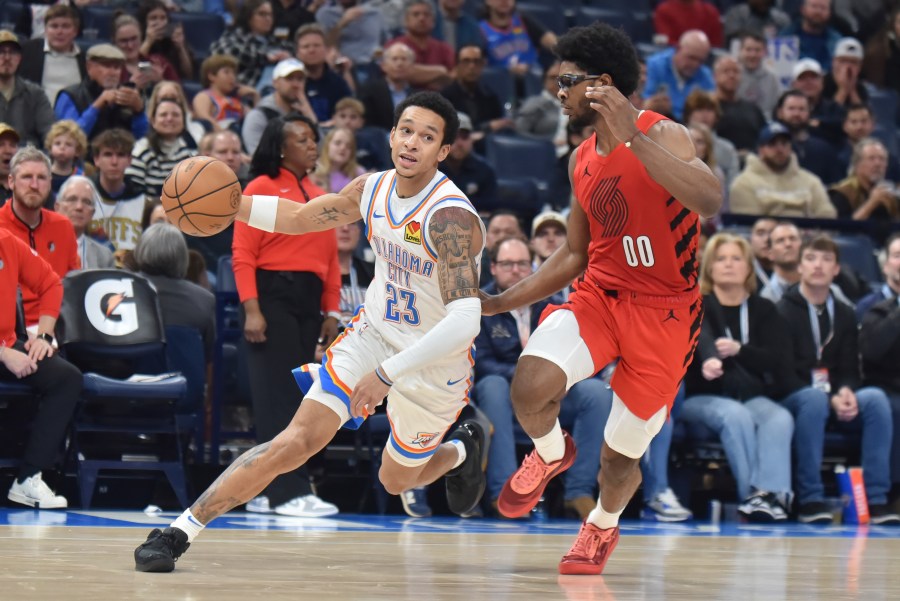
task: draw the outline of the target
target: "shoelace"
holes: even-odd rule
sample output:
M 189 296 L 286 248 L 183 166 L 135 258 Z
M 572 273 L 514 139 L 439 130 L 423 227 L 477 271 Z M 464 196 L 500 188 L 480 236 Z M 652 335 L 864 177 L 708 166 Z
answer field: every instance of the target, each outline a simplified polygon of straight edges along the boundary
M 517 492 L 522 493 L 533 491 L 540 483 L 548 472 L 551 471 L 554 464 L 545 464 L 534 449 L 525 458 L 520 469 L 516 473 L 510 486 Z
M 585 525 L 579 533 L 572 547 L 567 554 L 567 556 L 573 556 L 591 559 L 594 557 L 600 545 L 601 537 L 599 533 L 591 530 Z

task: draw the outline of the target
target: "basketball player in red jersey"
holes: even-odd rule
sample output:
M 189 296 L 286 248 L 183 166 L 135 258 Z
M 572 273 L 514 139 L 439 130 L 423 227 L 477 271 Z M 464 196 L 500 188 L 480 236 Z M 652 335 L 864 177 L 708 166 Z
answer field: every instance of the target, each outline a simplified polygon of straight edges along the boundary
M 574 127 L 593 125 L 594 134 L 572 154 L 568 169 L 575 196 L 569 217 L 567 241 L 532 275 L 498 296 L 482 298 L 483 314 L 490 315 L 529 305 L 565 287 L 574 278 L 579 278 L 566 304 L 549 307 L 520 357 L 510 393 L 517 418 L 536 445 L 506 484 L 498 500 L 499 511 L 509 517 L 522 516 L 535 506 L 550 479 L 570 467 L 577 452 L 571 438 L 558 426 L 559 401 L 570 387 L 619 358 L 612 384 L 615 399 L 604 433 L 599 480 L 600 498 L 558 568 L 561 574 L 600 574 L 619 538 L 618 518 L 641 482 L 639 460 L 664 423 L 695 348 L 703 312 L 697 285 L 699 216 L 713 216 L 723 203 L 719 180 L 696 155 L 688 130 L 658 114 L 635 109 L 627 99 L 638 83 L 639 67 L 634 47 L 624 33 L 599 22 L 591 26 L 574 28 L 559 39 L 556 51 L 561 61 L 558 96 Z

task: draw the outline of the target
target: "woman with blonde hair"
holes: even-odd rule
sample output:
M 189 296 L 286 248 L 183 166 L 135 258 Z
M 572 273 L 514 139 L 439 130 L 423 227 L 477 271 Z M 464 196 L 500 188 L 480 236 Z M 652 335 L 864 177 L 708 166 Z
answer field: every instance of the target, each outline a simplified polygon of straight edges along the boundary
M 790 412 L 772 399 L 780 399 L 789 391 L 782 388 L 791 358 L 785 351 L 787 343 L 784 326 L 774 304 L 756 294 L 756 281 L 751 247 L 747 241 L 735 234 L 721 233 L 710 238 L 703 255 L 700 273 L 700 286 L 705 312 L 695 356 L 685 378 L 686 397 L 678 419 L 684 422 L 692 436 L 702 438 L 712 432 L 720 439 L 737 485 L 740 513 L 754 522 L 786 521 L 791 499 L 791 443 L 795 424 Z
M 356 158 L 357 147 L 354 133 L 349 128 L 338 127 L 331 130 L 325 137 L 323 142 L 319 161 L 313 177 L 317 184 L 328 192 L 339 192 L 354 179 L 366 171 L 358 164 Z
M 182 86 L 178 82 L 170 81 L 161 81 L 155 86 L 148 102 L 146 110 L 148 115 L 153 114 L 158 103 L 164 100 L 170 100 L 180 105 L 186 117 L 186 124 L 184 138 L 189 147 L 197 149 L 197 143 L 206 133 L 212 129 L 211 123 L 208 127 L 194 117 Z

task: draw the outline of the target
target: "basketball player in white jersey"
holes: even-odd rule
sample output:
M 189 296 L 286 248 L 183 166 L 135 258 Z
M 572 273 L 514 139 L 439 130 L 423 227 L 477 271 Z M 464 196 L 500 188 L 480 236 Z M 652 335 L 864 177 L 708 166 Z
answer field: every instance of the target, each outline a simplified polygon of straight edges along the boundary
M 339 193 L 322 195 L 308 203 L 263 196 L 243 197 L 237 218 L 258 229 L 293 234 L 327 230 L 362 219 L 376 258 L 376 275 L 366 293 L 364 308 L 358 311 L 345 332 L 328 348 L 320 372 L 289 426 L 272 440 L 243 453 L 168 529 L 155 529 L 134 552 L 137 571 L 172 572 L 176 560 L 210 520 L 255 497 L 278 475 L 296 469 L 327 445 L 342 425 L 357 427 L 387 397 L 391 432 L 378 477 L 392 495 L 433 482 L 445 474 L 449 509 L 460 514 L 471 512 L 483 493 L 488 441 L 480 424 L 466 419 L 442 445 L 441 439 L 467 402 L 472 363 L 471 346 L 480 326 L 479 272 L 484 236 L 481 220 L 463 193 L 436 168 L 447 155 L 459 127 L 455 108 L 439 94 L 424 92 L 410 96 L 397 107 L 390 140 L 394 170 L 360 176 Z

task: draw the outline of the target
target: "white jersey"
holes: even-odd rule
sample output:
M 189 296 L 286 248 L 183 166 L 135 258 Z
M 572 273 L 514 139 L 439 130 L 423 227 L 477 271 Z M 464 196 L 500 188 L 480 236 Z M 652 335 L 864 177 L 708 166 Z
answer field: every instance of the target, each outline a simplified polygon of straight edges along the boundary
M 467 198 L 440 170 L 419 194 L 409 198 L 399 198 L 396 192 L 397 175 L 395 169 L 371 175 L 363 188 L 360 208 L 365 224 L 367 237 L 376 257 L 374 278 L 368 288 L 365 299 L 365 310 L 368 322 L 385 340 L 399 351 L 415 343 L 448 314 L 440 290 L 436 247 L 429 235 L 429 220 L 437 209 L 447 207 L 460 207 L 472 213 L 481 227 L 483 241 L 485 237 L 484 227 L 476 211 Z M 476 268 L 480 271 L 481 249 L 475 253 Z

